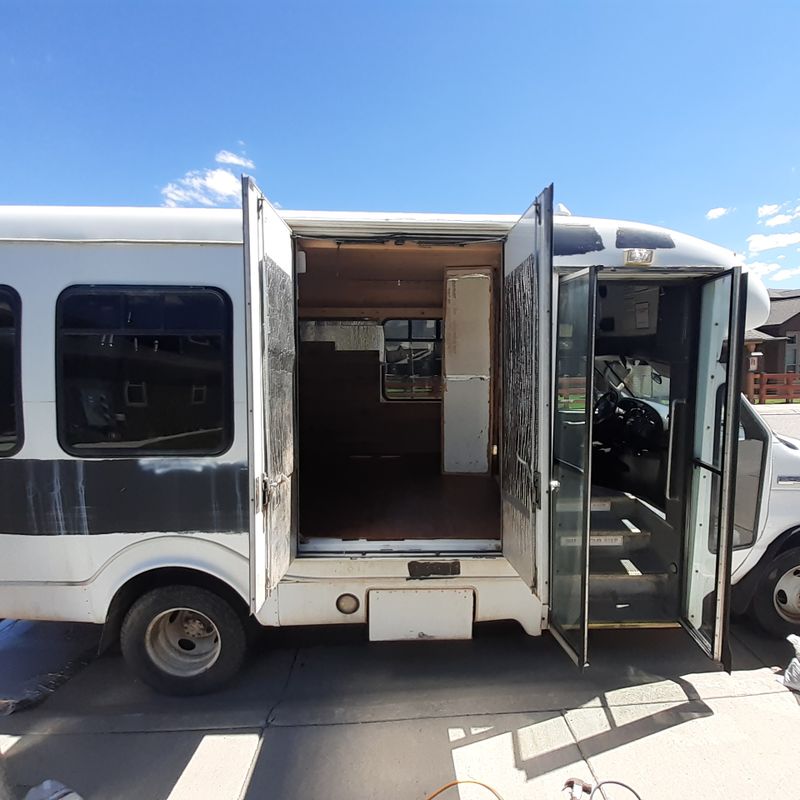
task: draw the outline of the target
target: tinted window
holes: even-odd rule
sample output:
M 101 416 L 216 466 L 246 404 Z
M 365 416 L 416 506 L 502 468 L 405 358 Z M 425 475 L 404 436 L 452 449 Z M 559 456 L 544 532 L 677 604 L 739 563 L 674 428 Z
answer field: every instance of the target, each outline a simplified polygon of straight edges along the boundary
M 149 289 L 73 288 L 62 294 L 58 304 L 58 343 L 59 380 L 57 388 L 59 439 L 66 451 L 82 455 L 185 454 L 214 455 L 226 449 L 232 439 L 231 310 L 227 297 L 217 289 Z
M 20 303 L 18 295 L 11 288 L 0 286 L 0 456 L 8 456 L 17 451 L 22 444 L 22 436 L 19 361 L 19 341 Z
M 603 242 L 596 229 L 591 226 L 586 226 L 555 224 L 553 232 L 553 248 L 555 256 L 564 256 L 584 254 L 603 250 Z

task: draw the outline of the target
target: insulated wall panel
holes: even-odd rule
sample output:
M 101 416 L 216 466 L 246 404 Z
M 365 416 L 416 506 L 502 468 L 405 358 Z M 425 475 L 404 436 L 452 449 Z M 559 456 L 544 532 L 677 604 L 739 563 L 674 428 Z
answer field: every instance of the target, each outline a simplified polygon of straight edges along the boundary
M 444 342 L 443 451 L 443 472 L 448 473 L 486 473 L 489 469 L 491 386 L 491 273 L 489 269 L 448 269 L 446 275 Z

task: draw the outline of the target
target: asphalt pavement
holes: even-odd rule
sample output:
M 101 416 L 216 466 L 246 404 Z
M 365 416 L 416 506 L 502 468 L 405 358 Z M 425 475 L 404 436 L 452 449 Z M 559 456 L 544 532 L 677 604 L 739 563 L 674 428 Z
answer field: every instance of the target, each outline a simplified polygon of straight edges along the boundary
M 478 626 L 476 638 L 468 642 L 367 643 L 362 628 L 282 630 L 266 634 L 242 676 L 228 690 L 203 698 L 164 698 L 153 693 L 129 674 L 118 654 L 91 662 L 37 707 L 0 718 L 0 745 L 12 780 L 20 790 L 51 777 L 64 782 L 87 798 L 257 800 L 422 800 L 449 781 L 475 779 L 490 785 L 506 800 L 561 798 L 563 781 L 572 775 L 593 783 L 603 779 L 623 780 L 636 788 L 643 800 L 701 797 L 760 798 L 778 790 L 796 775 L 800 700 L 775 680 L 792 655 L 788 643 L 766 638 L 749 624 L 735 626 L 733 674 L 727 675 L 705 658 L 682 630 L 592 631 L 590 643 L 592 666 L 581 674 L 550 636 L 528 638 L 515 624 Z M 477 785 L 462 785 L 442 795 L 443 800 L 485 800 L 492 795 Z M 609 800 L 632 796 L 612 788 L 603 795 Z

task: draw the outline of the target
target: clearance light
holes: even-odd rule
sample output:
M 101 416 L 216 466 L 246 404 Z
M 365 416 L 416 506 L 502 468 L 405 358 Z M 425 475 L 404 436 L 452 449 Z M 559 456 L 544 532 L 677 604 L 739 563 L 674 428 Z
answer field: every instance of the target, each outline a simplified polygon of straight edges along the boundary
M 652 266 L 654 255 L 654 249 L 636 248 L 624 250 L 624 262 L 625 266 Z

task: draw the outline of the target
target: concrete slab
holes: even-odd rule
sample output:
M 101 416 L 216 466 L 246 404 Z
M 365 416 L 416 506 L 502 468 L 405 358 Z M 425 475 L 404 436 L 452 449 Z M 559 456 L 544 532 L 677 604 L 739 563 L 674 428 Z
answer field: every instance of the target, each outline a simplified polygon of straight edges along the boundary
M 647 704 L 600 709 L 588 708 L 568 711 L 565 717 L 597 779 L 617 779 L 628 783 L 649 800 L 672 800 L 677 797 L 723 797 L 727 800 L 750 800 L 779 792 L 786 781 L 792 782 L 797 769 L 796 733 L 800 722 L 800 705 L 788 690 L 767 696 L 726 698 L 680 704 Z M 607 797 L 630 797 L 621 791 L 618 795 L 609 790 Z
M 683 630 L 635 631 L 595 631 L 590 640 L 592 666 L 581 675 L 551 637 L 532 638 L 502 630 L 495 635 L 481 636 L 470 642 L 424 643 L 386 643 L 302 648 L 285 696 L 272 717 L 279 724 L 335 724 L 439 717 L 451 715 L 545 711 L 615 703 L 683 701 L 694 698 L 781 691 L 769 669 L 747 648 L 736 648 L 740 671 L 730 677 L 706 658 Z
M 451 780 L 478 780 L 491 786 L 506 800 L 562 797 L 560 790 L 568 777 L 579 776 L 591 781 L 591 775 L 560 712 L 551 713 L 461 717 L 445 719 L 330 726 L 271 727 L 265 731 L 262 748 L 245 799 L 256 800 L 267 797 L 312 800 L 388 800 L 421 800 Z M 470 784 L 449 792 L 447 797 L 463 800 L 485 800 L 491 795 L 484 789 Z
M 115 733 L 145 731 L 233 730 L 264 725 L 271 710 L 281 697 L 296 654 L 289 649 L 279 649 L 253 658 L 236 681 L 223 691 L 201 698 L 167 697 L 156 693 L 132 675 L 119 654 L 100 657 L 63 687 L 42 706 L 22 715 L 0 721 L 0 733 L 16 735 L 23 733 Z
M 11 783 L 23 791 L 45 779 L 57 779 L 76 791 L 86 800 L 193 800 L 204 797 L 225 800 L 239 798 L 249 779 L 252 764 L 259 747 L 260 731 L 242 731 L 235 734 L 193 732 L 110 735 L 100 734 L 77 734 L 45 736 L 32 735 L 24 736 L 6 749 L 6 763 Z
M 775 433 L 795 438 L 800 438 L 800 405 L 788 404 L 766 404 L 753 406 L 762 415 L 764 420 Z
M 27 621 L 1 620 L 0 625 L 0 716 L 35 705 L 47 697 L 57 688 L 88 663 L 96 651 L 100 635 L 100 626 L 72 623 L 34 622 Z
M 362 631 L 284 631 L 265 640 L 266 648 L 227 691 L 202 698 L 164 698 L 132 679 L 118 655 L 97 660 L 36 709 L 0 720 L 0 753 L 6 753 L 13 780 L 25 786 L 55 777 L 89 797 L 181 798 L 211 796 L 224 800 L 274 798 L 422 798 L 450 780 L 475 778 L 495 787 L 504 798 L 558 797 L 564 778 L 573 775 L 593 782 L 602 777 L 625 779 L 651 800 L 669 796 L 694 796 L 689 784 L 705 789 L 705 774 L 724 783 L 730 797 L 761 796 L 797 757 L 792 733 L 800 722 L 800 703 L 774 679 L 776 664 L 783 667 L 782 642 L 768 639 L 753 629 L 736 627 L 734 647 L 739 669 L 729 676 L 708 661 L 683 631 L 598 631 L 591 634 L 592 668 L 580 674 L 550 637 L 528 638 L 514 626 L 482 626 L 473 642 L 365 644 Z M 476 787 L 462 787 L 448 795 L 461 800 L 483 800 L 488 793 Z M 710 773 L 706 766 L 711 751 L 718 760 Z M 651 772 L 658 782 L 658 794 L 649 784 Z M 752 757 L 759 759 L 758 767 L 746 767 Z

